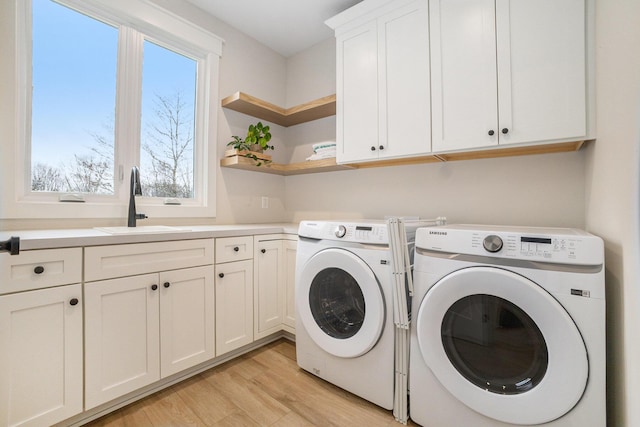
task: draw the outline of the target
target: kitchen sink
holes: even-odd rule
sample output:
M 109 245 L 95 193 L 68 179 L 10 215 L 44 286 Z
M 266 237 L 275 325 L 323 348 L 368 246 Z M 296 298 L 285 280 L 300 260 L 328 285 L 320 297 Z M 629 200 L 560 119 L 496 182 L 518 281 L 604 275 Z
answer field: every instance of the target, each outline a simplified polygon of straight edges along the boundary
M 107 227 L 95 227 L 96 230 L 115 235 L 145 234 L 150 233 L 168 233 L 183 232 L 191 230 L 183 227 L 177 227 L 158 225 L 154 226 L 145 226 L 129 227 L 125 226 Z

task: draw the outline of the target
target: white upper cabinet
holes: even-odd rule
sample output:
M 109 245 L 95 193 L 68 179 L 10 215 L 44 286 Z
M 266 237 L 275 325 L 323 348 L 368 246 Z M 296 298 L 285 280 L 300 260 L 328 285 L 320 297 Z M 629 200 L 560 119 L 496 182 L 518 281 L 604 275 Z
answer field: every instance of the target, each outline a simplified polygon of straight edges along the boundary
M 341 163 L 362 160 L 375 159 L 379 156 L 375 148 L 379 145 L 378 122 L 378 106 L 377 39 L 376 22 L 374 21 L 343 35 L 338 38 L 337 53 L 338 72 L 337 77 L 337 162 Z
M 432 146 L 434 152 L 452 151 L 511 144 L 565 141 L 583 139 L 587 136 L 587 104 L 585 2 L 580 0 L 430 0 L 431 85 L 432 107 Z
M 363 2 L 326 22 L 336 30 L 337 46 L 337 162 L 344 163 L 413 156 L 428 153 L 430 149 L 429 49 L 428 18 L 427 0 L 382 2 L 375 0 Z

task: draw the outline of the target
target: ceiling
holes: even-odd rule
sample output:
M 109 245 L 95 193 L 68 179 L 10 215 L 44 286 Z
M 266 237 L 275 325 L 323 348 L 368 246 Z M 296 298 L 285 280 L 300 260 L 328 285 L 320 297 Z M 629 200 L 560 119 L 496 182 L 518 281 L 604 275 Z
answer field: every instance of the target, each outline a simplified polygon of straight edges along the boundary
M 198 7 L 273 49 L 285 57 L 291 56 L 333 36 L 333 31 L 324 24 L 325 20 L 360 2 L 360 0 L 186 0 Z

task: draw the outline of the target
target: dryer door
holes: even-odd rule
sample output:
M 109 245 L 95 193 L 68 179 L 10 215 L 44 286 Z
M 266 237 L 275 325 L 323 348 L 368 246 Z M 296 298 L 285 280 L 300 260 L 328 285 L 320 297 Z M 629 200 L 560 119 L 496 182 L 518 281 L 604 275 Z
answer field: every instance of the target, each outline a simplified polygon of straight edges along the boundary
M 302 269 L 296 288 L 296 302 L 300 319 L 305 329 L 316 344 L 327 352 L 335 356 L 347 358 L 357 357 L 368 352 L 380 338 L 384 324 L 385 312 L 383 295 L 379 283 L 370 267 L 356 255 L 346 250 L 331 248 L 319 252 L 311 257 Z
M 471 267 L 454 272 L 439 280 L 425 295 L 416 318 L 416 329 L 420 350 L 425 362 L 445 388 L 456 398 L 474 410 L 493 419 L 515 424 L 541 424 L 559 418 L 572 409 L 584 393 L 588 376 L 588 363 L 586 347 L 577 326 L 561 304 L 536 283 L 510 271 L 492 267 Z

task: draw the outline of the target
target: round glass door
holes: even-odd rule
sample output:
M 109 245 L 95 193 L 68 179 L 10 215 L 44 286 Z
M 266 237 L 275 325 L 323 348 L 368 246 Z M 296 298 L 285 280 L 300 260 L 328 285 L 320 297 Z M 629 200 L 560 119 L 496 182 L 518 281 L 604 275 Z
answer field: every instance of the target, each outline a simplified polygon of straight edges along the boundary
M 325 351 L 336 356 L 348 358 L 361 356 L 370 350 L 380 338 L 384 324 L 385 315 L 384 298 L 378 281 L 370 267 L 358 256 L 346 250 L 331 248 L 319 252 L 311 257 L 301 270 L 296 287 L 296 303 L 301 322 L 312 340 Z
M 455 302 L 445 313 L 441 327 L 442 345 L 447 356 L 458 372 L 473 384 L 490 392 L 504 394 L 518 394 L 527 392 L 541 382 L 545 375 L 548 363 L 548 351 L 543 335 L 533 320 L 521 308 L 502 298 L 484 294 L 477 294 L 465 297 Z
M 425 362 L 442 385 L 456 398 L 472 409 L 490 418 L 513 424 L 541 424 L 557 419 L 572 409 L 584 393 L 588 376 L 588 362 L 585 344 L 574 322 L 559 302 L 538 284 L 515 273 L 496 267 L 472 267 L 459 270 L 442 278 L 430 288 L 420 304 L 415 323 L 420 351 Z
M 358 282 L 347 272 L 338 268 L 328 268 L 321 271 L 315 276 L 310 285 L 308 302 L 314 319 L 318 326 L 327 334 L 336 339 L 348 339 L 358 333 L 364 321 L 366 310 L 364 296 Z

